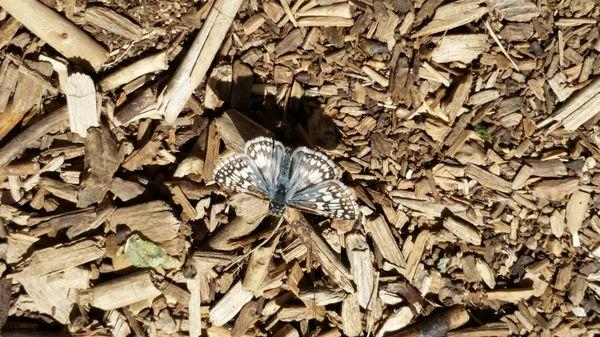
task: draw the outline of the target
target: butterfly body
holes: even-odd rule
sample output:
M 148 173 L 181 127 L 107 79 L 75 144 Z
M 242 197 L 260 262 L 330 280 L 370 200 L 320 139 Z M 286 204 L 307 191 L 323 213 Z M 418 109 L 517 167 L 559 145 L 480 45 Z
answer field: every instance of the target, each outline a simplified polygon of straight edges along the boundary
M 337 180 L 339 173 L 337 167 L 325 154 L 303 147 L 292 150 L 286 147 L 281 143 L 268 137 L 259 137 L 249 141 L 245 145 L 244 152 L 236 153 L 225 158 L 215 167 L 214 180 L 222 186 L 232 189 L 237 192 L 248 193 L 270 200 L 270 212 L 275 215 L 281 215 L 284 211 L 286 206 L 294 207 L 302 210 L 332 218 L 343 219 L 355 219 L 357 215 L 357 207 L 353 197 L 347 187 Z

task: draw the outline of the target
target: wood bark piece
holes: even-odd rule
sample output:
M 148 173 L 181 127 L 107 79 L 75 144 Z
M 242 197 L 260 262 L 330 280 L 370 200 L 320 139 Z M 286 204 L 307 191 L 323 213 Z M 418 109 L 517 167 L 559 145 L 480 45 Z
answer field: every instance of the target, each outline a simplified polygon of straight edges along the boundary
M 458 61 L 467 64 L 471 62 L 489 48 L 489 44 L 487 41 L 487 36 L 484 34 L 464 34 L 462 35 L 445 35 L 441 40 L 438 46 L 433 51 L 431 56 L 433 61 L 437 63 L 446 63 Z
M 475 165 L 469 164 L 465 170 L 465 175 L 466 175 L 478 181 L 482 186 L 495 190 L 502 192 L 509 193 L 512 191 L 512 184 L 509 182 L 494 174 Z
M 153 201 L 133 206 L 119 208 L 114 211 L 108 220 L 112 230 L 115 231 L 118 224 L 123 224 L 133 231 L 138 231 L 149 240 L 158 243 L 166 242 L 175 239 L 178 235 L 180 226 L 180 222 L 173 214 L 172 208 L 166 203 L 162 201 Z
M 233 239 L 239 238 L 249 234 L 260 225 L 263 220 L 268 214 L 268 203 L 261 199 L 245 194 L 235 194 L 230 199 L 230 203 L 236 211 L 236 215 L 227 225 L 222 228 L 209 239 L 208 244 L 211 248 L 222 250 L 232 250 L 245 245 L 233 243 Z
M 399 330 L 409 325 L 413 320 L 415 315 L 410 307 L 406 306 L 403 306 L 392 313 L 386 318 L 377 332 L 375 336 L 378 337 L 382 337 L 390 332 Z
M 149 272 L 142 271 L 127 275 L 121 277 L 95 286 L 80 294 L 82 302 L 103 310 L 108 310 L 121 308 L 132 304 L 152 299 L 162 294 L 161 291 L 156 287 Z
M 45 6 L 40 2 L 36 0 L 24 0 L 16 2 L 11 0 L 0 0 L 0 6 L 4 8 L 8 13 L 20 22 L 30 31 L 52 47 L 68 58 L 80 58 L 88 62 L 94 69 L 99 69 L 106 61 L 108 57 L 108 53 L 105 49 L 76 26 L 51 9 Z M 47 28 L 52 26 L 52 30 Z
M 269 271 L 269 269 L 273 255 L 279 241 L 279 236 L 276 236 L 267 247 L 266 245 L 254 251 L 250 256 L 244 277 L 242 283 L 245 289 L 252 291 L 256 297 L 260 297 L 263 284 L 267 278 Z
M 225 112 L 223 115 L 216 119 L 216 125 L 223 141 L 228 149 L 235 151 L 242 151 L 244 147 L 245 142 L 259 136 L 264 136 L 271 137 L 274 135 L 268 130 L 238 111 L 233 109 Z
M 445 337 L 449 331 L 457 328 L 467 323 L 470 318 L 468 313 L 463 307 L 455 307 L 443 312 L 433 315 L 424 320 L 423 321 L 413 325 L 408 328 L 396 333 L 389 334 L 390 337 Z
M 167 53 L 164 51 L 143 58 L 134 62 L 127 66 L 118 69 L 104 77 L 100 82 L 100 86 L 103 91 L 108 91 L 113 90 L 136 79 L 137 78 L 144 75 L 157 72 L 168 69 L 168 64 Z
M 357 300 L 360 306 L 365 309 L 368 309 L 372 298 L 375 283 L 375 270 L 373 267 L 371 260 L 371 253 L 365 237 L 360 234 L 351 234 L 346 237 L 346 249 L 350 265 L 350 270 L 357 287 Z
M 585 219 L 588 208 L 589 201 L 591 200 L 590 194 L 580 191 L 575 191 L 571 196 L 566 206 L 566 212 L 567 228 L 572 235 L 573 245 L 578 248 L 581 245 L 578 232 L 582 226 Z
M 124 158 L 124 153 L 120 151 L 116 140 L 113 134 L 105 125 L 101 127 L 90 130 L 89 136 L 86 138 L 85 145 L 86 154 L 84 159 L 85 171 L 79 190 L 77 203 L 78 207 L 83 208 L 95 203 L 100 203 L 104 198 L 108 190 L 114 174 L 121 164 Z
M 131 40 L 137 41 L 142 38 L 144 31 L 140 26 L 129 19 L 106 7 L 95 6 L 87 8 L 83 14 L 86 21 L 91 24 L 99 27 L 105 30 Z
M 461 26 L 478 19 L 484 15 L 490 10 L 484 6 L 480 6 L 480 4 L 484 3 L 484 0 L 460 0 L 438 7 L 432 20 L 424 27 L 416 33 L 411 36 L 414 38 L 437 33 Z
M 342 325 L 343 329 L 344 335 L 352 337 L 357 336 L 363 331 L 362 324 L 361 313 L 356 294 L 351 294 L 346 297 L 342 303 L 341 314 Z
M 89 287 L 90 271 L 80 268 L 69 268 L 61 272 L 50 275 L 27 277 L 18 280 L 23 287 L 33 302 L 26 306 L 20 306 L 22 310 L 29 309 L 33 311 L 49 315 L 54 319 L 63 324 L 69 323 L 69 316 L 73 307 L 76 302 L 76 297 L 68 295 L 80 289 L 86 289 Z
M 245 304 L 251 300 L 253 296 L 253 292 L 244 288 L 241 281 L 239 281 L 210 309 L 209 316 L 209 321 L 215 326 L 221 326 L 223 325 L 235 317 Z
M 67 108 L 63 107 L 49 114 L 32 125 L 13 138 L 0 149 L 0 168 L 4 168 L 13 160 L 37 140 L 48 133 L 55 131 L 59 128 L 64 126 L 68 123 Z
M 217 0 L 214 4 L 209 13 L 193 43 L 182 62 L 179 66 L 175 74 L 171 79 L 162 95 L 162 100 L 158 109 L 163 115 L 166 121 L 172 123 L 184 108 L 186 103 L 196 88 L 204 78 L 234 19 L 243 0 Z
M 79 266 L 86 263 L 102 257 L 104 254 L 104 250 L 98 247 L 97 243 L 91 240 L 84 240 L 65 245 L 61 245 L 47 248 L 35 251 L 27 261 L 26 266 L 20 271 L 11 275 L 12 278 L 16 280 L 21 278 L 32 277 L 40 277 L 55 272 Z
M 481 245 L 481 234 L 471 225 L 455 217 L 447 217 L 444 222 L 444 227 L 454 234 L 459 240 L 463 240 L 474 245 Z
M 365 226 L 369 234 L 373 239 L 378 250 L 383 257 L 391 263 L 398 267 L 403 267 L 407 264 L 398 245 L 397 241 L 383 216 L 380 216 L 372 220 L 368 220 Z
M 555 129 L 560 125 L 564 126 L 565 130 L 569 131 L 573 131 L 577 129 L 586 122 L 596 116 L 600 111 L 600 77 L 597 77 L 584 88 L 575 94 L 554 113 L 552 117 L 541 122 L 538 126 L 541 128 L 546 126 L 554 122 L 560 123 L 549 128 L 549 130 Z
M 535 3 L 531 1 L 527 0 L 489 0 L 488 2 L 491 7 L 498 10 L 502 15 L 504 19 L 511 21 L 523 22 L 527 22 L 540 15 L 538 8 Z
M 338 17 L 352 19 L 352 13 L 348 2 L 342 2 L 335 4 L 322 6 L 318 6 L 302 11 L 298 11 L 296 14 L 297 17 L 315 16 Z
M 316 256 L 322 267 L 324 272 L 341 288 L 348 293 L 354 293 L 353 287 L 350 281 L 352 278 L 351 274 L 331 249 L 329 245 L 320 237 L 308 223 L 302 214 L 293 208 L 287 207 L 285 214 L 285 221 L 289 224 L 291 229 L 300 237 L 304 244 L 308 246 Z

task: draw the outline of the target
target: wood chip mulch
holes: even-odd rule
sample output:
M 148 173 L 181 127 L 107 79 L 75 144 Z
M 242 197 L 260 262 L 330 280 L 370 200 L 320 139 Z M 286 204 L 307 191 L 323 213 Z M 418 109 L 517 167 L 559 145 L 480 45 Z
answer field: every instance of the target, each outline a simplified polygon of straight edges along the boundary
M 596 0 L 547 1 L 517 0 L 137 0 L 0 0 L 0 335 L 9 337 L 110 336 L 197 336 L 222 337 L 265 336 L 483 337 L 487 336 L 592 337 L 600 334 L 600 8 Z M 213 168 L 223 156 L 242 149 L 244 142 L 258 136 L 271 136 L 291 147 L 307 146 L 324 152 L 342 168 L 342 181 L 356 194 L 361 214 L 357 221 L 332 220 L 287 209 L 282 231 L 240 263 L 235 260 L 270 235 L 279 218 L 269 215 L 267 202 L 248 195 L 228 193 L 212 181 Z

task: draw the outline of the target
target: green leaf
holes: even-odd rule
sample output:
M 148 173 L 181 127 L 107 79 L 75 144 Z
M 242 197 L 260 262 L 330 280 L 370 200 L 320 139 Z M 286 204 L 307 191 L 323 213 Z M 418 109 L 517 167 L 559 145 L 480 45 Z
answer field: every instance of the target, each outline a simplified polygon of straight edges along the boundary
M 166 269 L 170 269 L 179 267 L 183 264 L 178 260 L 170 256 L 160 247 L 153 242 L 142 239 L 137 234 L 133 234 L 128 239 L 125 245 L 125 254 L 134 266 L 144 268 L 153 268 L 162 267 Z

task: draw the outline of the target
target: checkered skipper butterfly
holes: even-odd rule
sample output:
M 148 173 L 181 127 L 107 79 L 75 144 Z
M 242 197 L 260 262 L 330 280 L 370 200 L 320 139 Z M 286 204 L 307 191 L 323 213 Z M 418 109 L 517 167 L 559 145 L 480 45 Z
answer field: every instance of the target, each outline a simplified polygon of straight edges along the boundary
M 337 180 L 339 172 L 336 166 L 325 154 L 303 147 L 298 147 L 292 151 L 280 142 L 266 137 L 259 137 L 248 141 L 245 145 L 244 152 L 236 153 L 225 158 L 216 166 L 214 173 L 214 180 L 222 186 L 240 192 L 252 194 L 270 200 L 270 212 L 275 215 L 282 215 L 286 206 L 290 206 L 301 210 L 335 219 L 354 220 L 357 216 L 357 206 L 352 194 L 346 186 Z

